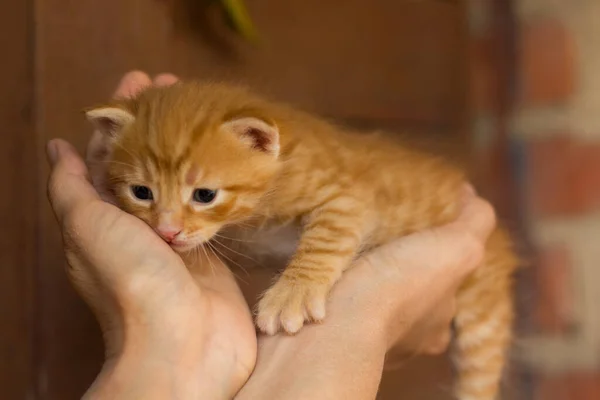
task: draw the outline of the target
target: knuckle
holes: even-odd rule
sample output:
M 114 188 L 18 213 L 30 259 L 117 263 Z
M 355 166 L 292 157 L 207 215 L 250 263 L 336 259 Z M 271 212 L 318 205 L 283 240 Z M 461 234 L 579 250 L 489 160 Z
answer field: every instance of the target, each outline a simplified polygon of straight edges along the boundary
M 482 213 L 483 213 L 487 214 L 488 218 L 495 224 L 496 220 L 496 213 L 495 209 L 491 204 L 490 202 L 484 200 L 482 201 L 483 205 L 483 208 Z
M 478 198 L 476 212 L 479 216 L 480 222 L 482 226 L 480 230 L 484 231 L 479 234 L 488 234 L 496 225 L 497 221 L 496 212 L 493 206 L 487 201 L 481 198 Z
M 483 243 L 476 237 L 472 235 L 467 234 L 462 242 L 461 254 L 462 256 L 462 263 L 468 266 L 474 267 L 481 263 L 483 259 L 485 252 L 485 247 Z
M 83 227 L 88 217 L 85 207 L 78 206 L 66 212 L 62 220 L 62 233 L 65 241 L 65 245 L 70 248 L 74 248 L 78 247 Z
M 66 269 L 67 273 L 71 273 L 71 272 L 76 270 L 76 266 L 78 265 L 80 261 L 77 252 L 69 250 L 70 251 L 66 251 L 65 256 L 67 262 L 66 265 Z

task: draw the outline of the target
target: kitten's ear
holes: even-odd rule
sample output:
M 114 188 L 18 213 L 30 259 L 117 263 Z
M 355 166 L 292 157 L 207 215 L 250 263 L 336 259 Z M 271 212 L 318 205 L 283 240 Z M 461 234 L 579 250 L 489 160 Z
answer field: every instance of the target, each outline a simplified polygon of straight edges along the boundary
M 117 136 L 124 126 L 134 122 L 135 118 L 130 112 L 122 108 L 110 106 L 101 107 L 90 109 L 85 112 L 87 118 L 94 126 L 98 130 L 103 134 L 110 137 L 113 137 Z
M 237 134 L 240 138 L 254 149 L 278 157 L 280 148 L 278 128 L 274 124 L 270 124 L 260 119 L 252 117 L 241 117 L 225 122 L 220 128 Z

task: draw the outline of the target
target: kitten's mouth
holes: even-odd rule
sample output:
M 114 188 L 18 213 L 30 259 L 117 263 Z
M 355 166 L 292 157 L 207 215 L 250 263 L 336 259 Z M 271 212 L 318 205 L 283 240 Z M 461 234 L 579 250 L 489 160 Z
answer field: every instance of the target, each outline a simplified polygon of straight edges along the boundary
M 198 245 L 194 242 L 187 240 L 179 240 L 176 239 L 168 243 L 171 247 L 171 248 L 177 252 L 181 252 L 188 251 L 192 249 Z
M 167 242 L 173 250 L 179 253 L 187 252 L 192 250 L 197 247 L 199 247 L 203 242 L 197 238 L 188 238 L 186 239 L 175 239 Z

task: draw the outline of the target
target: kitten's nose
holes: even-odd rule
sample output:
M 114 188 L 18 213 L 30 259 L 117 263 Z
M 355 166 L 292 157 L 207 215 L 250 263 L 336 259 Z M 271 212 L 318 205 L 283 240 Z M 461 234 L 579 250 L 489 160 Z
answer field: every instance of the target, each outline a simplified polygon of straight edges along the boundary
M 156 229 L 157 232 L 165 241 L 170 242 L 180 233 L 181 233 L 181 229 L 176 227 L 168 226 L 166 227 L 160 227 Z

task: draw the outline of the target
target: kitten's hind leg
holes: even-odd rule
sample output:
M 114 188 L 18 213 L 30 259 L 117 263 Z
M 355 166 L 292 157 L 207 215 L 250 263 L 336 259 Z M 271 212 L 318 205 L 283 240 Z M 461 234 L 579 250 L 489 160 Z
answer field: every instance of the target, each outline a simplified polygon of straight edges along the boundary
M 258 304 L 257 326 L 265 333 L 274 334 L 281 328 L 291 335 L 300 330 L 305 322 L 324 320 L 326 312 L 325 306 L 328 295 L 332 287 L 339 279 L 343 271 L 350 266 L 360 247 L 363 237 L 364 224 L 363 207 L 354 199 L 346 197 L 339 197 L 312 213 L 305 227 L 296 252 L 291 261 L 274 285 L 268 289 Z

